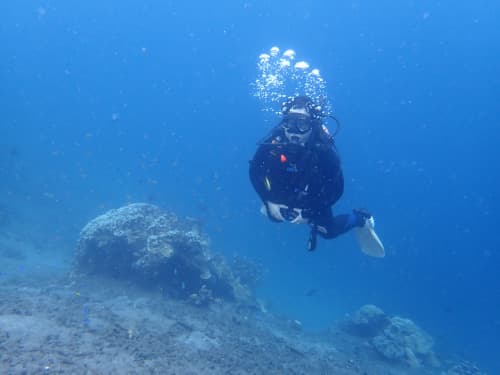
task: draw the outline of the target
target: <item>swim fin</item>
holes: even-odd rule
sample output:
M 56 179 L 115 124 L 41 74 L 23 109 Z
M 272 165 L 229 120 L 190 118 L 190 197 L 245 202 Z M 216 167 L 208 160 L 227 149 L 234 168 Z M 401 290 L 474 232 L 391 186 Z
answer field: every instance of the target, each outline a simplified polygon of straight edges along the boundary
M 373 257 L 377 257 L 381 258 L 385 256 L 385 252 L 384 247 L 381 241 L 377 235 L 374 230 L 375 225 L 373 215 L 366 219 L 364 227 L 356 227 L 355 229 L 356 237 L 362 252 L 368 255 Z

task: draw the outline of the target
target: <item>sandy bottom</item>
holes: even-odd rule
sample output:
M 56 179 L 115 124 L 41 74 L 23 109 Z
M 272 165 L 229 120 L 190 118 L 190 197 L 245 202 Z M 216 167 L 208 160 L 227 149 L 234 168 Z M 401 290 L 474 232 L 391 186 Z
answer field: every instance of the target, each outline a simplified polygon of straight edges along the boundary
M 189 302 L 176 300 L 159 291 L 146 290 L 129 282 L 93 277 L 76 276 L 69 273 L 71 259 L 64 259 L 50 253 L 40 245 L 26 241 L 23 236 L 0 236 L 0 374 L 176 374 L 180 375 L 263 374 L 406 375 L 478 375 L 479 371 L 448 371 L 460 361 L 440 358 L 441 368 L 410 368 L 405 365 L 390 362 L 381 357 L 365 339 L 350 335 L 337 327 L 321 333 L 304 332 L 293 320 L 266 312 L 226 302 L 214 303 L 207 307 L 195 306 Z
M 257 374 L 363 374 L 367 375 L 426 374 L 443 374 L 445 369 L 420 368 L 414 369 L 388 362 L 377 355 L 367 342 L 336 329 L 320 334 L 305 333 L 289 320 L 228 303 L 217 303 L 207 307 L 197 307 L 186 302 L 173 300 L 161 293 L 152 293 L 122 282 L 105 279 L 59 275 L 57 276 L 5 278 L 0 282 L 0 374 Z

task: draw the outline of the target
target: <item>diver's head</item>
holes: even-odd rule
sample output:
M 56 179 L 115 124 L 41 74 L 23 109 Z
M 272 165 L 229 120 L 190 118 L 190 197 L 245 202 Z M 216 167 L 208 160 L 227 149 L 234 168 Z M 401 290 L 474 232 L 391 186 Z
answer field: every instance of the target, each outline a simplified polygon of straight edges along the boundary
M 319 118 L 321 117 L 321 107 L 317 106 L 308 96 L 298 96 L 293 98 L 292 98 L 283 104 L 282 113 L 284 117 L 282 123 L 285 135 L 289 142 L 296 144 L 305 145 L 309 140 L 314 129 L 314 127 L 320 124 Z
M 322 109 L 320 105 L 315 104 L 311 98 L 307 96 L 296 96 L 290 98 L 282 104 L 282 113 L 285 117 L 291 114 L 300 114 L 311 117 L 313 119 L 318 119 L 323 117 Z
M 291 114 L 286 116 L 282 123 L 285 135 L 289 142 L 291 143 L 303 145 L 307 143 L 313 131 L 314 121 L 309 116 L 301 114 Z

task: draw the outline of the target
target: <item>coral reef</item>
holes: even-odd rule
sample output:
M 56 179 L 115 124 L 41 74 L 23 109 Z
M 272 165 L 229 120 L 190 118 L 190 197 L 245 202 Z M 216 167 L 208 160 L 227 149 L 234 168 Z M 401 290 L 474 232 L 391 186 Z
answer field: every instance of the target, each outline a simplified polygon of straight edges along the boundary
M 441 375 L 484 375 L 477 366 L 467 361 L 461 361 L 461 362 L 455 365 L 446 372 Z
M 234 256 L 231 262 L 230 267 L 234 274 L 238 275 L 239 280 L 245 285 L 254 288 L 262 281 L 264 275 L 263 268 L 247 258 L 238 256 Z
M 390 360 L 394 360 L 407 363 L 411 367 L 419 367 L 423 362 L 427 365 L 437 365 L 438 363 L 433 351 L 433 341 L 431 337 L 414 323 L 410 320 L 399 317 L 392 317 L 388 326 L 384 329 L 382 333 L 373 338 L 372 342 L 373 346 L 381 355 Z
M 322 334 L 312 334 L 301 328 L 300 322 L 252 310 L 242 311 L 241 304 L 221 302 L 202 309 L 193 301 L 167 298 L 157 293 L 144 293 L 144 289 L 127 281 L 101 276 L 53 279 L 41 279 L 9 284 L 0 283 L 0 374 L 136 374 L 219 375 L 223 374 L 254 375 L 304 375 L 323 374 L 346 375 L 442 375 L 424 368 L 417 369 L 401 368 L 400 364 L 383 361 L 379 357 L 363 355 L 370 347 L 355 348 L 342 334 L 332 341 Z
M 390 317 L 384 313 L 381 309 L 374 305 L 364 305 L 345 321 L 341 325 L 343 329 L 353 335 L 369 339 L 369 343 L 374 350 L 387 360 L 394 362 L 402 363 L 414 369 L 423 365 L 436 367 L 440 365 L 433 351 L 433 342 L 432 338 L 412 321 L 398 316 Z
M 215 256 L 210 251 L 207 238 L 200 233 L 198 224 L 193 220 L 182 220 L 172 213 L 165 212 L 152 204 L 135 203 L 120 208 L 111 210 L 89 222 L 81 231 L 76 252 L 76 272 L 88 274 L 98 274 L 125 279 L 134 279 L 143 283 L 157 286 L 176 297 L 190 298 L 196 304 L 203 305 L 218 298 L 241 301 L 248 300 L 252 294 L 248 285 L 241 281 L 240 277 L 234 274 L 221 256 Z
M 378 307 L 374 305 L 369 304 L 363 306 L 358 310 L 345 322 L 344 322 L 346 330 L 353 334 L 365 337 L 372 337 L 381 332 L 390 322 L 390 318 Z

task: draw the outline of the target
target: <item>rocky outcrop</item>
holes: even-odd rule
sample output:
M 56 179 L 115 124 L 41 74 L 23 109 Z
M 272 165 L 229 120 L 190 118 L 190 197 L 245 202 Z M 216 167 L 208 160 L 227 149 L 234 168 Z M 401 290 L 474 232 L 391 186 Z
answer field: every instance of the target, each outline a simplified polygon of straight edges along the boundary
M 416 325 L 413 321 L 399 317 L 392 317 L 388 326 L 379 334 L 373 338 L 372 342 L 373 346 L 381 355 L 390 360 L 398 361 L 406 363 L 411 367 L 418 367 L 422 364 L 437 366 L 438 362 L 433 351 L 433 341 L 430 335 L 429 335 Z
M 367 338 L 372 348 L 387 360 L 395 362 L 403 363 L 411 367 L 420 367 L 421 365 L 432 366 L 438 366 L 439 364 L 433 351 L 433 342 L 432 338 L 412 321 L 398 316 L 391 317 L 385 314 L 381 309 L 374 305 L 365 305 L 353 314 L 347 320 L 343 322 L 343 328 L 350 333 L 360 337 Z
M 210 251 L 207 238 L 200 233 L 199 226 L 194 220 L 182 220 L 172 213 L 165 212 L 154 205 L 139 203 L 135 203 L 116 209 L 111 210 L 89 222 L 81 231 L 76 252 L 76 268 L 79 273 L 98 274 L 120 278 L 132 279 L 150 285 L 158 286 L 175 296 L 188 298 L 198 304 L 206 304 L 218 298 L 241 301 L 250 298 L 250 288 L 241 282 L 227 265 L 225 259 L 220 256 L 214 256 Z
M 470 362 L 464 360 L 454 365 L 447 371 L 442 373 L 442 375 L 484 375 L 476 365 Z
M 378 307 L 374 305 L 369 304 L 363 306 L 352 315 L 345 323 L 346 330 L 353 334 L 364 337 L 372 337 L 381 332 L 390 322 L 390 318 Z

